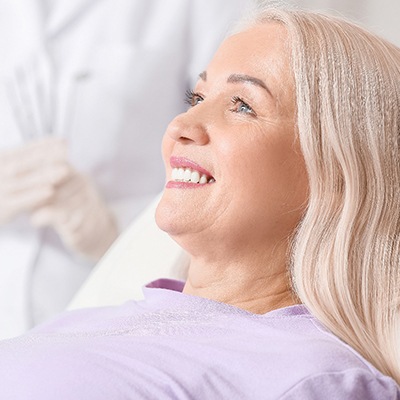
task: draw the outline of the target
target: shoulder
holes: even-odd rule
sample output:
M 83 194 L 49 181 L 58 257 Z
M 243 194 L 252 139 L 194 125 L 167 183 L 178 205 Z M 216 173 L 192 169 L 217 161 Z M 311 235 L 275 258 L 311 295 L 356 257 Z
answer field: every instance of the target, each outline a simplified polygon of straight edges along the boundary
M 276 398 L 284 400 L 321 399 L 339 400 L 354 399 L 366 400 L 375 399 L 383 400 L 387 399 L 400 400 L 399 388 L 394 380 L 383 375 L 377 370 L 357 352 L 324 328 L 314 317 L 306 313 L 299 315 L 283 315 L 279 313 L 269 319 L 266 331 L 272 332 L 265 347 L 264 358 L 264 371 L 268 369 L 268 374 L 271 378 L 268 384 L 275 386 L 279 394 Z
M 400 400 L 400 394 L 399 388 L 394 380 L 385 376 L 377 376 L 370 371 L 359 368 L 355 368 L 336 372 L 328 372 L 316 374 L 300 381 L 285 392 L 280 398 L 280 400 L 300 400 L 304 399 L 311 400 L 325 398 L 333 400 Z

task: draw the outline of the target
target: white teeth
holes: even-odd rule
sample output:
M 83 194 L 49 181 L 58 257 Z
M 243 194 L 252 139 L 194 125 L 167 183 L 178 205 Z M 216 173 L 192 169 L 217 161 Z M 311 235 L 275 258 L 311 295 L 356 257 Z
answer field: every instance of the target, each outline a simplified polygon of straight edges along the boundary
M 172 180 L 177 181 L 191 182 L 194 183 L 204 184 L 212 182 L 216 182 L 215 181 L 212 177 L 209 181 L 206 174 L 199 175 L 201 174 L 197 171 L 189 168 L 185 168 L 179 167 L 181 168 L 173 168 L 172 171 L 171 176 Z
M 207 183 L 208 179 L 207 181 L 207 177 L 206 175 L 202 175 L 199 182 L 200 184 L 204 184 Z
M 185 169 L 183 179 L 185 182 L 189 182 L 191 178 L 191 170 L 189 169 Z
M 199 183 L 200 179 L 200 175 L 198 171 L 193 171 L 191 174 L 190 178 L 191 182 L 195 183 Z
M 174 168 L 173 170 L 172 168 L 172 174 L 171 176 L 173 180 L 177 180 L 178 179 L 178 175 L 179 175 L 178 169 Z

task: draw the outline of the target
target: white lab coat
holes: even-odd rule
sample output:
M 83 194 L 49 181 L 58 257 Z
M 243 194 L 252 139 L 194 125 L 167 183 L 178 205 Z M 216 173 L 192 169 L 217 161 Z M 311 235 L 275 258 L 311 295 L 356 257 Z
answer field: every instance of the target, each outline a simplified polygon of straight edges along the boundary
M 160 152 L 161 137 L 168 122 L 185 107 L 183 101 L 185 91 L 196 80 L 225 34 L 233 19 L 237 19 L 251 2 L 240 0 L 103 0 L 0 0 L 0 150 L 22 144 L 26 138 L 21 133 L 10 106 L 9 96 L 3 86 L 12 79 L 16 66 L 40 65 L 35 73 L 43 86 L 50 89 L 46 92 L 46 110 L 51 122 L 49 132 L 43 126 L 32 133 L 34 137 L 50 134 L 64 137 L 68 140 L 70 161 L 80 171 L 91 176 L 100 192 L 116 215 L 122 229 L 154 195 L 162 189 L 164 176 Z M 36 230 L 31 227 L 27 216 L 23 216 L 0 229 L 0 338 L 16 335 L 64 308 L 92 268 L 91 264 L 70 253 L 51 229 Z

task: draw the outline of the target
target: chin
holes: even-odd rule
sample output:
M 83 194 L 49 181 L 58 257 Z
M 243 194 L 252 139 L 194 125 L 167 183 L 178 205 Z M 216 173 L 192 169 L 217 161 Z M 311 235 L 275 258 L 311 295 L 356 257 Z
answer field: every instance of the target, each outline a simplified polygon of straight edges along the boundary
M 168 220 L 170 219 L 164 214 L 166 214 L 165 211 L 162 206 L 161 207 L 159 203 L 158 205 L 155 213 L 155 221 L 158 227 L 162 230 L 168 233 L 169 231 L 168 227 L 170 224 Z
M 170 203 L 165 197 L 165 192 L 157 206 L 155 214 L 155 219 L 156 223 L 160 229 L 171 235 L 177 234 L 182 228 L 178 228 L 183 224 L 180 221 L 179 209 L 175 206 Z

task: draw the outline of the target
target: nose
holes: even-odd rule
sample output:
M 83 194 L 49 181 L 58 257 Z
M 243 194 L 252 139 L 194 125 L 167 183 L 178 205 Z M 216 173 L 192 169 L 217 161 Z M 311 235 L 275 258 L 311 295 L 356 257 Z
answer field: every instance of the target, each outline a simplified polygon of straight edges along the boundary
M 209 137 L 206 126 L 202 123 L 194 119 L 190 114 L 190 112 L 186 112 L 177 116 L 169 125 L 166 132 L 169 137 L 175 141 L 184 144 L 189 144 L 204 145 L 209 142 Z

